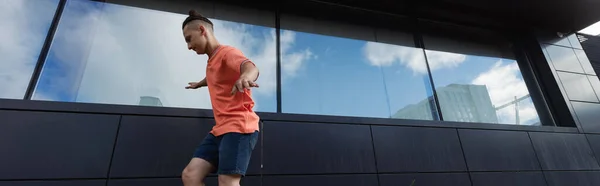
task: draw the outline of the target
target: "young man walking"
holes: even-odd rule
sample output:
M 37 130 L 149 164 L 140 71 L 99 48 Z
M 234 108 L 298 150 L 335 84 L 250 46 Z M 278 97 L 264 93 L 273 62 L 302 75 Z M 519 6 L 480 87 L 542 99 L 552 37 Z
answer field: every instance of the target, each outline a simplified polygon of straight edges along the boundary
M 189 49 L 200 55 L 204 54 L 208 55 L 208 59 L 205 78 L 198 82 L 190 82 L 186 89 L 195 89 L 207 86 L 209 91 L 216 124 L 194 152 L 192 159 L 182 173 L 182 179 L 185 186 L 204 186 L 203 180 L 210 173 L 217 173 L 219 186 L 239 186 L 241 177 L 245 175 L 253 150 L 258 140 L 259 124 L 259 118 L 253 110 L 254 104 L 250 88 L 259 86 L 255 82 L 259 75 L 259 70 L 241 51 L 231 46 L 221 45 L 215 37 L 212 22 L 195 11 L 191 10 L 188 17 L 184 21 L 182 27 L 184 37 Z

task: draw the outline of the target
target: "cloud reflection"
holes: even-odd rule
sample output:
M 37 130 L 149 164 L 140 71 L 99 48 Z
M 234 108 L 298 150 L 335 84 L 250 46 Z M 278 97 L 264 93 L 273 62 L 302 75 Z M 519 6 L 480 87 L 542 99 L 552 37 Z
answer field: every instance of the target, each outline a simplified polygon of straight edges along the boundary
M 58 4 L 58 0 L 0 0 L 0 88 L 0 98 L 22 99 L 26 90 L 49 28 Z
M 516 99 L 529 95 L 527 87 L 523 79 L 522 78 L 520 70 L 516 61 L 509 61 L 499 60 L 491 66 L 488 70 L 479 74 L 472 82 L 472 84 L 481 85 L 486 85 L 487 88 L 493 103 L 496 107 L 512 102 Z M 525 123 L 532 124 L 540 120 L 539 119 L 535 107 L 531 101 L 531 97 L 524 101 L 520 101 L 518 108 L 520 123 Z M 516 123 L 515 103 L 513 105 L 503 109 L 498 110 L 499 123 Z
M 427 66 L 423 61 L 424 55 L 422 50 L 409 47 L 373 42 L 366 42 L 363 52 L 371 65 L 378 66 L 390 66 L 397 62 L 413 70 L 417 74 L 427 74 Z M 447 52 L 439 52 L 427 52 L 427 56 L 431 71 L 446 68 L 450 68 L 458 66 L 466 60 L 466 55 Z

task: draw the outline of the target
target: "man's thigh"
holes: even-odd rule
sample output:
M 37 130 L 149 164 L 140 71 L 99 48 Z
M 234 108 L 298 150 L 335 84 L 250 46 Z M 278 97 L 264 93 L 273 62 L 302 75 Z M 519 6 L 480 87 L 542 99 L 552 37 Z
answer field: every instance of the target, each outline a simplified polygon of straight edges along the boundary
M 238 175 L 245 176 L 251 156 L 253 150 L 257 142 L 258 138 L 258 131 L 255 132 L 250 134 L 232 133 L 228 133 L 221 136 L 220 144 L 219 149 L 219 165 L 217 169 L 217 174 L 222 175 Z
M 211 164 L 215 168 L 219 166 L 219 144 L 217 139 L 213 134 L 209 133 L 203 140 L 200 144 L 196 149 L 193 155 L 193 158 L 198 158 L 202 159 Z

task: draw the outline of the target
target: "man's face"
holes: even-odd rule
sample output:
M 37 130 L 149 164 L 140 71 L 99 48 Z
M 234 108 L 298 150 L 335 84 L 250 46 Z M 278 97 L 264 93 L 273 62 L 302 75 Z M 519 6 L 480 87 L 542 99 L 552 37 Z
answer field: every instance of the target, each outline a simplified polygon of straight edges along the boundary
M 185 40 L 188 46 L 188 49 L 194 51 L 198 54 L 205 54 L 206 48 L 206 30 L 203 26 L 199 25 L 195 26 L 193 25 L 189 25 L 184 28 L 183 32 Z

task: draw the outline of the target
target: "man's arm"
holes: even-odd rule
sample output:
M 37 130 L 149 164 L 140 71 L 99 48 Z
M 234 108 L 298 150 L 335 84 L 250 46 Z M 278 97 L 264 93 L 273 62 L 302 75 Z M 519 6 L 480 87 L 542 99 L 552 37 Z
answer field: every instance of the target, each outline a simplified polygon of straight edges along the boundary
M 253 81 L 253 82 L 257 80 L 259 75 L 259 70 L 255 65 L 255 64 L 249 61 L 244 63 L 243 63 L 241 67 L 241 74 L 240 79 L 242 78 L 247 79 Z
M 254 64 L 253 62 L 247 61 L 248 62 L 244 62 L 241 66 L 241 73 L 240 77 L 236 82 L 233 87 L 231 93 L 233 96 L 236 92 L 244 92 L 245 89 L 249 89 L 252 87 L 259 87 L 257 83 L 255 82 L 258 78 L 259 74 L 259 70 L 258 69 Z
M 203 87 L 207 86 L 207 84 L 206 77 L 202 79 L 202 80 L 198 82 L 199 86 L 199 87 Z
M 184 87 L 187 89 L 195 89 L 207 86 L 206 76 L 204 79 L 198 82 L 190 82 L 189 81 L 188 86 Z

